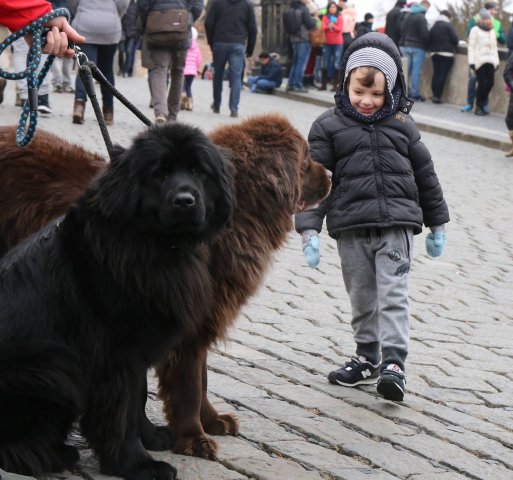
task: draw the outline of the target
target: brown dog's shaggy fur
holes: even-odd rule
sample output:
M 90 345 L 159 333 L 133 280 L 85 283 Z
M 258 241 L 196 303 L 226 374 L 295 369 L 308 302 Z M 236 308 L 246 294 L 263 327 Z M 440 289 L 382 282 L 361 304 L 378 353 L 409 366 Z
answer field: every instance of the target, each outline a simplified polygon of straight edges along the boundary
M 257 116 L 216 129 L 209 135 L 213 142 L 222 148 L 233 166 L 235 207 L 231 225 L 223 231 L 211 245 L 211 271 L 215 287 L 215 309 L 199 324 L 203 326 L 197 337 L 185 343 L 176 351 L 172 352 L 158 370 L 160 396 L 164 402 L 166 416 L 176 435 L 174 452 L 214 459 L 217 446 L 206 434 L 237 434 L 238 422 L 235 416 L 219 414 L 207 399 L 207 350 L 224 338 L 241 308 L 257 290 L 272 261 L 273 255 L 285 242 L 292 227 L 292 214 L 319 203 L 329 194 L 330 181 L 323 167 L 311 161 L 306 141 L 284 116 L 273 114 Z M 7 148 L 14 143 L 14 128 L 0 128 L 0 202 L 7 202 L 9 217 L 0 212 L 0 239 L 6 247 L 10 247 L 50 219 L 49 211 L 54 216 L 62 213 L 67 205 L 80 193 L 80 181 L 87 183 L 87 172 L 92 176 L 103 168 L 101 158 L 87 153 L 79 147 L 66 144 L 50 134 L 39 132 L 29 149 Z M 59 183 L 49 186 L 47 178 L 61 178 Z M 27 212 L 20 219 L 13 213 L 17 211 Z M 22 162 L 25 167 L 16 164 Z

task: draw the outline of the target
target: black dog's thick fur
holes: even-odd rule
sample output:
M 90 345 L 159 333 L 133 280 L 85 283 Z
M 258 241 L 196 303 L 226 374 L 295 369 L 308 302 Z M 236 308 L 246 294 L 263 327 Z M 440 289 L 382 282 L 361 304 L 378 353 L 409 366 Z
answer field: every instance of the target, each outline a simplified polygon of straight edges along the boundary
M 142 445 L 147 370 L 175 345 L 195 333 L 197 320 L 206 316 L 211 304 L 212 286 L 207 266 L 208 252 L 204 245 L 230 218 L 232 206 L 231 181 L 224 158 L 205 135 L 193 127 L 176 124 L 153 128 L 139 136 L 128 150 L 119 149 L 114 160 L 63 218 L 51 224 L 6 255 L 0 263 L 0 467 L 8 471 L 32 475 L 61 470 L 73 464 L 79 458 L 76 449 L 64 443 L 74 421 L 79 420 L 82 433 L 98 457 L 102 472 L 132 479 L 173 479 L 177 471 L 166 463 L 153 461 Z M 144 443 L 151 444 L 152 438 L 146 438 Z

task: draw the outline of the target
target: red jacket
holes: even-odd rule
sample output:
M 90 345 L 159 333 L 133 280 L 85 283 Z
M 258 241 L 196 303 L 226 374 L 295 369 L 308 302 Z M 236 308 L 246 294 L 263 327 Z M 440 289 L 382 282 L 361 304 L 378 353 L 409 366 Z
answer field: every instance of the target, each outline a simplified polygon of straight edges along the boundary
M 52 10 L 52 6 L 48 1 L 42 0 L 0 0 L 0 24 L 5 26 L 14 32 L 22 28 L 31 22 L 48 13 Z
M 332 29 L 328 28 L 329 20 L 329 15 L 327 14 L 322 17 L 322 28 L 325 33 L 325 44 L 334 45 L 339 45 L 343 43 L 342 31 L 343 27 L 343 19 L 341 15 L 337 15 L 337 20 Z

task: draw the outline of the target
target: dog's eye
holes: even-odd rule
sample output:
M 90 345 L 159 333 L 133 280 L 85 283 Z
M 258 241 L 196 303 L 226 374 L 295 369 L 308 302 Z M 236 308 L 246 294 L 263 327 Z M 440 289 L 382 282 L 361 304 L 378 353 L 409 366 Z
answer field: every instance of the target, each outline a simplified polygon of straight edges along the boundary
M 192 167 L 191 172 L 194 176 L 198 176 L 200 172 L 199 171 L 197 168 L 193 168 Z
M 167 180 L 168 176 L 168 174 L 166 173 L 161 173 L 160 177 L 162 181 L 163 181 Z

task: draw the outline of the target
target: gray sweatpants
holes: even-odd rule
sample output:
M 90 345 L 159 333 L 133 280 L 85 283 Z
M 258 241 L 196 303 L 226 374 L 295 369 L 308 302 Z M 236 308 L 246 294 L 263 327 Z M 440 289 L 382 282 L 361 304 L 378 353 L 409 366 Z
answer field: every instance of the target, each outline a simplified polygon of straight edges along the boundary
M 352 326 L 357 347 L 356 354 L 365 356 L 372 364 L 377 364 L 381 361 L 383 366 L 393 363 L 398 364 L 404 371 L 404 364 L 408 351 L 409 327 L 408 276 L 410 270 L 413 242 L 413 228 L 394 227 L 392 228 L 365 228 L 343 231 L 338 238 L 337 243 L 345 286 L 350 299 L 352 310 Z

